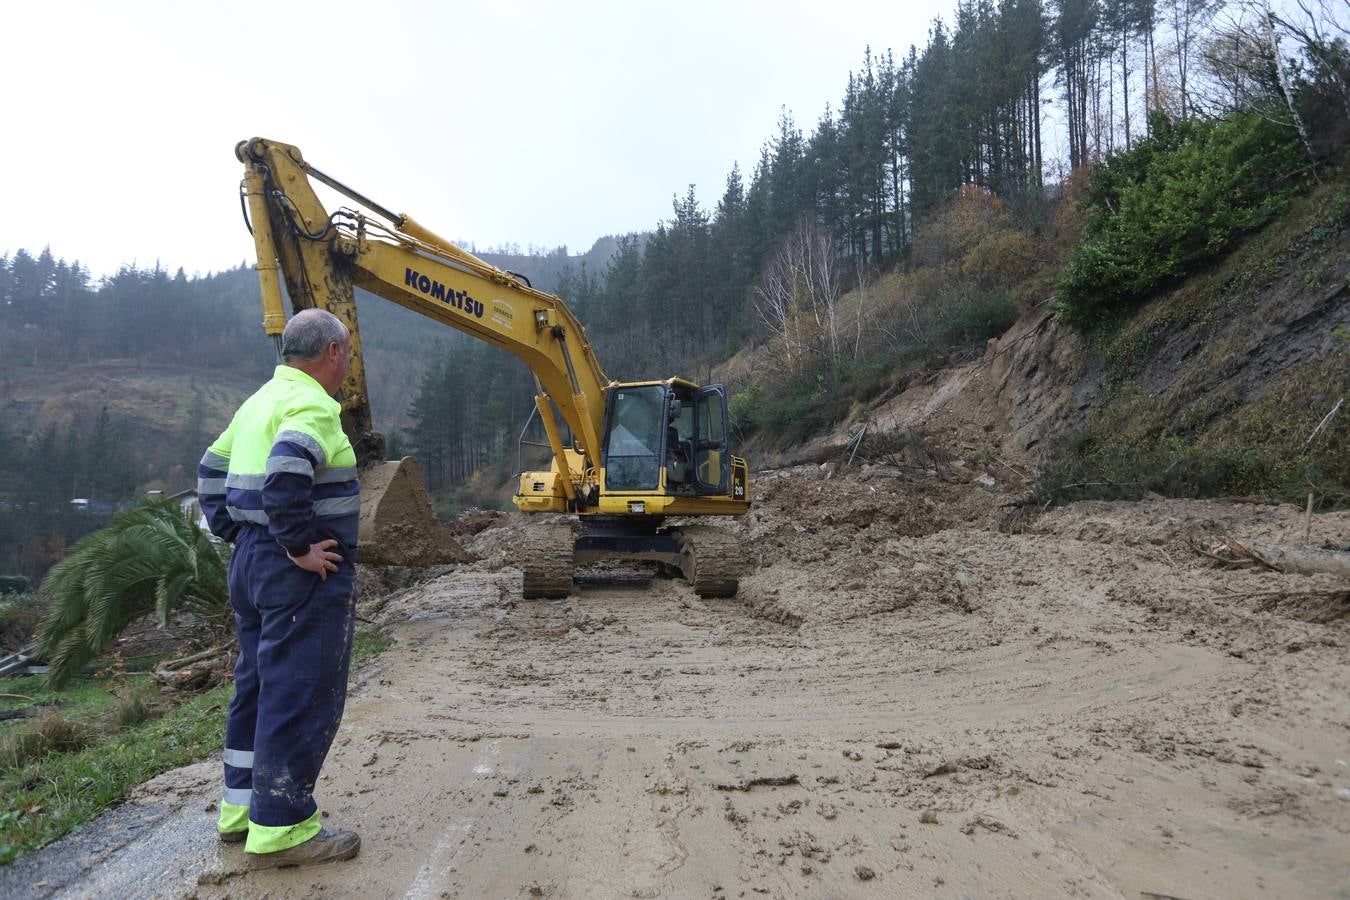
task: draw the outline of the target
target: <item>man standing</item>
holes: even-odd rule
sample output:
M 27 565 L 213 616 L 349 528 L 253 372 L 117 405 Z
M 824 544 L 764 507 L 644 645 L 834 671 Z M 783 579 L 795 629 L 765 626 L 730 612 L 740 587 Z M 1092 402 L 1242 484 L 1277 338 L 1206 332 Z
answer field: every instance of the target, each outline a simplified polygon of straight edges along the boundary
M 345 702 L 354 620 L 354 564 L 360 509 L 356 457 L 339 421 L 340 405 L 334 400 L 350 363 L 351 337 L 343 323 L 329 312 L 309 308 L 292 317 L 282 333 L 282 360 L 271 379 L 241 405 L 227 429 L 204 454 L 199 467 L 199 500 L 213 534 L 236 545 L 229 569 L 229 589 L 241 652 L 234 671 L 236 691 L 230 706 L 223 759 L 225 787 L 217 829 L 223 841 L 242 841 L 255 866 L 292 866 L 350 859 L 358 853 L 361 839 L 352 831 L 322 829 L 312 791 L 340 721 Z

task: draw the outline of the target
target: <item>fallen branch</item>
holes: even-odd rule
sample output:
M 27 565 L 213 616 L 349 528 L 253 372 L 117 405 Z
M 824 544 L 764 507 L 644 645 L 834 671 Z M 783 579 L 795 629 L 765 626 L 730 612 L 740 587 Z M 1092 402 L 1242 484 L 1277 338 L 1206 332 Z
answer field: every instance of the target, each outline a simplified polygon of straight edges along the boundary
M 158 668 L 184 668 L 205 660 L 211 659 L 229 651 L 233 648 L 233 642 L 227 642 L 188 656 L 162 662 Z
M 234 645 L 231 641 L 182 658 L 166 661 L 157 666 L 151 675 L 155 681 L 172 690 L 199 690 L 223 681 L 232 665 Z
M 852 449 L 847 465 L 851 466 L 856 455 L 862 444 L 868 428 L 868 423 L 864 423 L 858 432 L 855 438 L 851 441 Z
M 1221 543 L 1212 548 L 1208 548 L 1193 542 L 1191 546 L 1194 552 L 1230 568 L 1240 568 L 1257 564 L 1254 560 L 1244 557 L 1235 557 L 1225 543 Z
M 1321 421 L 1311 434 L 1305 443 L 1305 452 L 1308 450 L 1316 439 L 1322 432 L 1335 415 L 1341 408 L 1344 402 L 1344 398 L 1342 396 Z
M 1033 480 L 1029 476 L 1023 473 L 1013 466 L 995 455 L 994 460 L 1015 474 L 1026 484 L 1030 484 Z
M 1103 481 L 1088 481 L 1062 485 L 1054 489 L 1055 494 L 1071 489 L 1087 487 L 1121 487 L 1142 486 L 1144 482 L 1137 481 L 1125 482 Z
M 758 786 L 777 787 L 795 785 L 799 784 L 798 776 L 793 774 L 778 776 L 767 776 L 753 777 L 743 781 L 728 783 L 717 783 L 712 786 L 718 791 L 733 791 L 746 792 Z

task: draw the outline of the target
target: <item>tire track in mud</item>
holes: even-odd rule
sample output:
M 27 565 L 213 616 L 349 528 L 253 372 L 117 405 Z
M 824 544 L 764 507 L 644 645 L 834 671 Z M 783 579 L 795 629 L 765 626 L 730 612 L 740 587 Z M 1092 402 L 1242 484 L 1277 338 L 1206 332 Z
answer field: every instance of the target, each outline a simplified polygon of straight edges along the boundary
M 447 877 L 477 821 L 473 818 L 463 818 L 449 823 L 404 895 L 405 900 L 420 900 L 432 896 L 433 891 L 439 893 L 439 886 Z M 486 745 L 478 761 L 471 771 L 480 778 L 493 773 L 493 768 L 489 763 L 501 754 L 501 740 L 491 740 Z

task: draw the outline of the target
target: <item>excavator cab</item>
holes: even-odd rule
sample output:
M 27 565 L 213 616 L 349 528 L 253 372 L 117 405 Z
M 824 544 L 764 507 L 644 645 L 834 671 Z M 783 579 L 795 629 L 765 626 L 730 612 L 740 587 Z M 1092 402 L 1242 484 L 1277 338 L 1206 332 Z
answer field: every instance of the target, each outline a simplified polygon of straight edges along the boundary
M 700 386 L 678 377 L 659 381 L 611 383 L 606 387 L 597 492 L 589 495 L 574 487 L 575 505 L 568 506 L 562 480 L 580 462 L 580 452 L 569 448 L 566 467 L 559 467 L 556 454 L 551 472 L 522 472 L 516 502 L 518 508 L 577 512 L 577 529 L 564 525 L 536 530 L 527 560 L 522 562 L 524 597 L 563 597 L 571 590 L 573 566 L 620 560 L 657 562 L 668 574 L 683 576 L 701 597 L 729 597 L 736 593 L 743 554 L 732 536 L 712 526 L 688 523 L 687 517 L 740 514 L 749 508 L 747 461 L 731 454 L 725 386 L 719 384 Z
M 601 455 L 603 478 L 601 496 L 612 492 L 658 494 L 669 497 L 710 497 L 727 494 L 731 473 L 731 458 L 728 435 L 726 390 L 722 384 L 700 387 L 682 379 L 675 378 L 660 382 L 642 382 L 611 385 L 607 393 L 605 441 Z

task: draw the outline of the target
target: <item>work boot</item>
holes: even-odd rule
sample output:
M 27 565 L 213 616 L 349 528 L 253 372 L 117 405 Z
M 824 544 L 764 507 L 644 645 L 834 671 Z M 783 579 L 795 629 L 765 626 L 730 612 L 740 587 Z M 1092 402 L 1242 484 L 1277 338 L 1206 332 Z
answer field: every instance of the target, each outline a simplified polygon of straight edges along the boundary
M 242 830 L 228 832 L 218 831 L 219 839 L 225 843 L 237 843 L 245 841 L 249 832 L 246 828 Z
M 287 849 L 263 854 L 250 854 L 250 868 L 259 869 L 310 865 L 347 860 L 356 856 L 360 848 L 360 836 L 353 831 L 321 829 L 313 838 Z

